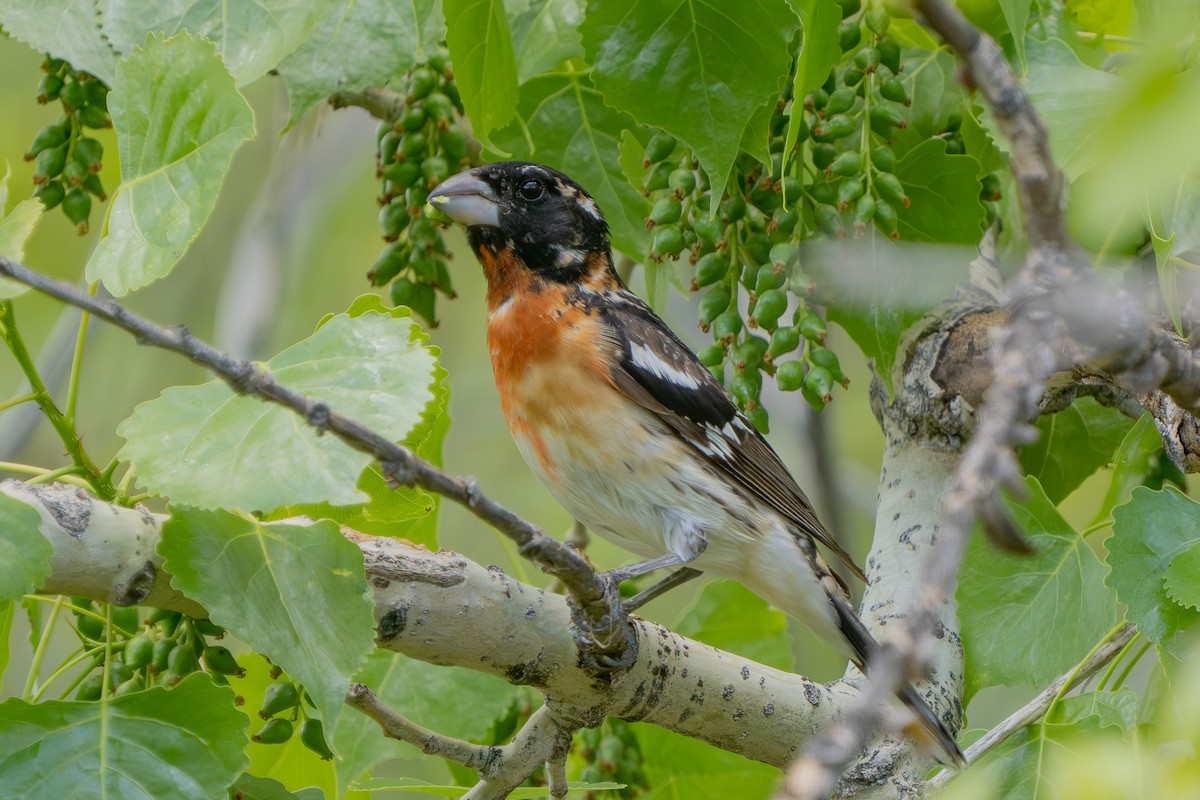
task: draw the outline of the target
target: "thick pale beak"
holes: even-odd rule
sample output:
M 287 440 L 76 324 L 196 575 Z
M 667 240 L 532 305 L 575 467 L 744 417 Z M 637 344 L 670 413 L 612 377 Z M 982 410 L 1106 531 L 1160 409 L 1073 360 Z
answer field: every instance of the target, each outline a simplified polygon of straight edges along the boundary
M 455 175 L 438 185 L 429 195 L 427 199 L 428 203 L 455 221 L 465 226 L 484 225 L 494 227 L 499 227 L 499 212 L 494 191 L 487 183 L 477 177 L 473 170 Z

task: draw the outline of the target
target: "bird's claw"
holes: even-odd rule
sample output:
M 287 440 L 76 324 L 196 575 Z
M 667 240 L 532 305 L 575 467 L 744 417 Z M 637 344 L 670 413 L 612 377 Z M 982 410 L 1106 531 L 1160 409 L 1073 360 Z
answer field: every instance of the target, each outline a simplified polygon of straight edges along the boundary
M 580 652 L 583 666 L 597 673 L 608 673 L 629 668 L 635 662 L 638 654 L 638 642 L 632 626 L 621 605 L 618 582 L 610 575 L 601 574 L 605 583 L 604 598 L 586 610 L 572 597 L 569 602 L 575 629 L 575 640 Z M 599 614 L 597 607 L 602 603 L 605 610 Z

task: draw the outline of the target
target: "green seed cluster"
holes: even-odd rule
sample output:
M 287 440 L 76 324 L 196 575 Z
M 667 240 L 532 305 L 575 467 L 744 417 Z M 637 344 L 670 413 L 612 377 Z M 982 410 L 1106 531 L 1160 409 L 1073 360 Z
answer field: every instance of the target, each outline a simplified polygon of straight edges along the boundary
M 393 303 L 407 306 L 435 327 L 437 291 L 451 298 L 455 296 L 446 262 L 447 250 L 441 232 L 421 213 L 431 188 L 468 165 L 468 138 L 462 120 L 463 109 L 447 54 L 444 49 L 410 71 L 402 84 L 407 104 L 399 119 L 380 125 L 377 136 L 377 176 L 381 181 L 379 222 L 386 244 L 367 276 L 375 286 L 389 285 Z
M 276 680 L 267 687 L 258 715 L 267 723 L 251 737 L 252 741 L 262 744 L 282 744 L 291 740 L 298 726 L 301 743 L 324 760 L 331 760 L 333 755 L 327 744 L 321 720 L 307 716 L 305 704 L 312 706 L 311 700 L 303 689 L 296 682 L 286 679 L 279 680 L 280 674 L 277 669 L 272 672 Z
M 86 130 L 112 127 L 107 106 L 108 86 L 88 73 L 75 70 L 64 60 L 48 57 L 41 66 L 45 73 L 38 87 L 37 101 L 42 104 L 60 100 L 64 113 L 57 121 L 39 130 L 24 158 L 35 163 L 34 194 L 48 210 L 60 205 L 64 214 L 76 227 L 79 235 L 87 234 L 93 196 L 104 202 L 106 195 L 98 174 L 102 167 L 103 147 L 99 141 L 87 135 Z
M 861 0 L 838 0 L 844 17 L 839 27 L 839 40 L 844 56 L 822 85 L 802 99 L 800 110 L 793 107 L 783 110 L 789 114 L 800 113 L 799 138 L 813 170 L 806 198 L 819 231 L 842 238 L 850 231 L 860 238 L 869 224 L 890 238 L 899 238 L 897 210 L 912 203 L 895 173 L 896 159 L 890 145 L 897 132 L 907 127 L 906 114 L 911 101 L 902 77 L 901 45 L 888 35 L 890 16 L 881 6 L 863 6 Z
M 109 691 L 115 697 L 154 686 L 172 686 L 197 669 L 204 669 L 216 683 L 225 685 L 230 677 L 242 677 L 245 673 L 229 650 L 210 641 L 223 638 L 225 630 L 207 620 L 195 620 L 175 612 L 151 608 L 143 619 L 138 607 L 112 607 L 111 657 L 105 662 L 106 624 L 102 621 L 104 612 L 88 598 L 73 598 L 71 607 L 75 618 L 75 629 L 86 651 L 92 652 L 90 666 L 78 677 L 74 698 L 85 701 L 98 700 L 101 696 L 107 670 Z
M 609 718 L 598 728 L 582 729 L 576 734 L 575 741 L 578 753 L 585 763 L 580 776 L 583 781 L 590 783 L 613 782 L 626 785 L 614 794 L 624 800 L 638 796 L 649 784 L 643 768 L 643 755 L 631 724 L 619 719 Z M 604 797 L 613 797 L 613 792 L 594 793 L 588 791 L 584 796 L 589 800 L 600 800 Z
M 806 219 L 805 186 L 800 177 L 782 175 L 782 151 L 786 117 L 777 112 L 773 124 L 774 171 L 744 153 L 738 161 L 726 193 L 714 199 L 704 172 L 699 169 L 693 154 L 664 132 L 656 134 L 645 149 L 643 190 L 654 202 L 646 224 L 653 231 L 650 260 L 676 259 L 685 255 L 694 267 L 692 291 L 702 291 L 699 304 L 699 326 L 713 335 L 713 342 L 698 353 L 700 360 L 724 384 L 760 432 L 768 429 L 768 415 L 760 400 L 764 374 L 785 391 L 800 390 L 809 403 L 820 409 L 830 400 L 834 382 L 846 382 L 834 353 L 824 347 L 825 322 L 808 300 L 812 283 L 801 267 L 799 243 L 812 219 Z

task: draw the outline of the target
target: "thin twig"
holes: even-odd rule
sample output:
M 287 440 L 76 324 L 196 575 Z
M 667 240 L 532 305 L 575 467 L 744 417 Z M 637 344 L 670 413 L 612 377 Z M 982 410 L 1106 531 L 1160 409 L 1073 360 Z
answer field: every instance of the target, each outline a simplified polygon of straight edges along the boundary
M 338 109 L 349 107 L 361 107 L 379 120 L 391 123 L 396 122 L 408 107 L 407 98 L 402 94 L 383 87 L 369 87 L 360 91 L 344 91 L 336 92 L 329 96 L 328 101 L 333 108 Z
M 1136 627 L 1130 622 L 1098 649 L 1082 664 L 1057 679 L 1040 692 L 1024 706 L 1012 714 L 989 731 L 965 751 L 969 763 L 974 763 L 1009 736 L 1044 715 L 1058 696 L 1084 683 L 1119 654 L 1136 634 Z M 940 787 L 952 779 L 953 773 L 944 771 L 932 777 L 928 783 L 931 788 Z
M 467 741 L 443 735 L 414 723 L 386 706 L 370 688 L 358 682 L 350 685 L 346 702 L 375 721 L 387 737 L 412 744 L 420 749 L 423 753 L 448 759 L 468 768 L 483 771 L 501 755 L 501 747 L 475 745 Z
M 9 260 L 0 257 L 0 274 L 92 313 L 132 333 L 140 343 L 177 352 L 212 371 L 238 393 L 277 403 L 296 413 L 319 432 L 330 432 L 350 447 L 379 459 L 384 476 L 396 484 L 417 486 L 454 500 L 516 542 L 520 553 L 562 581 L 581 610 L 583 627 L 608 635 L 581 635 L 583 645 L 598 643 L 599 667 L 625 665 L 631 658 L 630 649 L 636 646 L 627 618 L 621 612 L 615 590 L 582 556 L 482 493 L 474 479 L 453 476 L 424 461 L 404 447 L 357 422 L 334 412 L 325 404 L 282 386 L 266 371 L 245 360 L 233 358 L 191 335 L 184 326 L 165 328 L 140 317 L 114 301 L 95 297 Z

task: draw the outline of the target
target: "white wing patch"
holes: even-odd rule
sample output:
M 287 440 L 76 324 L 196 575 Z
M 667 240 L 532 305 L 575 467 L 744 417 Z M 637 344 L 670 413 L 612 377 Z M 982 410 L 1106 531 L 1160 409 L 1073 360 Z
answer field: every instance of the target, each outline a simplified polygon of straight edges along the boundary
M 729 461 L 733 460 L 734 452 L 733 448 L 741 445 L 741 438 L 736 432 L 731 423 L 727 423 L 719 429 L 709 424 L 702 425 L 705 435 L 705 441 L 694 442 L 698 449 L 710 457 L 722 459 Z
M 692 374 L 665 361 L 653 349 L 643 344 L 631 342 L 630 353 L 633 364 L 644 369 L 659 378 L 689 389 L 699 388 L 700 382 Z

